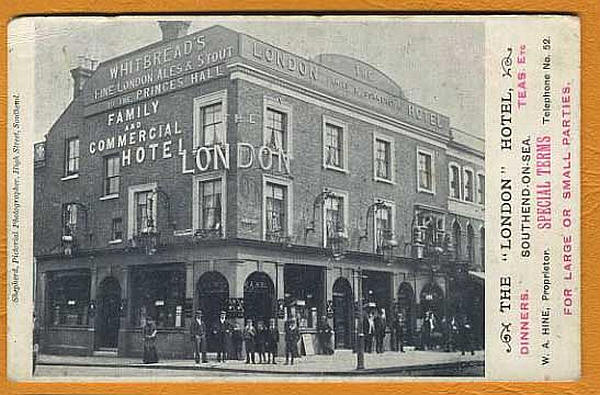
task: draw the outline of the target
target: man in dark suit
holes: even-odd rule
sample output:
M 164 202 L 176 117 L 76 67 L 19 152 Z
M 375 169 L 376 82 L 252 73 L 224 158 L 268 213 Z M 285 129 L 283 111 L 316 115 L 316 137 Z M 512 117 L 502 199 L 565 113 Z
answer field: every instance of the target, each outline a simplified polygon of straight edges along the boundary
M 218 362 L 225 362 L 227 358 L 227 354 L 229 350 L 226 349 L 226 339 L 231 333 L 231 328 L 230 324 L 226 320 L 226 312 L 221 310 L 220 314 L 219 319 L 214 325 L 212 333 L 213 333 L 213 339 L 216 341 L 217 359 Z
M 318 337 L 319 341 L 323 354 L 330 355 L 335 354 L 331 344 L 331 340 L 333 331 L 327 320 L 327 316 L 322 316 L 318 328 Z
M 190 331 L 191 339 L 194 345 L 194 354 L 195 362 L 198 363 L 200 362 L 200 354 L 202 357 L 202 362 L 204 363 L 208 362 L 206 354 L 206 326 L 203 320 L 203 315 L 202 310 L 196 310 L 195 316 L 190 325 Z

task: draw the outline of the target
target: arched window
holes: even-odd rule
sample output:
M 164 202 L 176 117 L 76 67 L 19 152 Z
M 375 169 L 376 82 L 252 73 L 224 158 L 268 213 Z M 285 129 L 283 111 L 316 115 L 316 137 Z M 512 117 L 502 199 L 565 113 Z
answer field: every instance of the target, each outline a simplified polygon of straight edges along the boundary
M 472 264 L 474 263 L 475 255 L 474 235 L 474 231 L 472 226 L 469 224 L 467 227 L 467 257 L 470 263 Z
M 455 258 L 459 260 L 462 254 L 462 233 L 461 228 L 459 223 L 456 219 L 453 225 L 453 238 L 455 253 Z

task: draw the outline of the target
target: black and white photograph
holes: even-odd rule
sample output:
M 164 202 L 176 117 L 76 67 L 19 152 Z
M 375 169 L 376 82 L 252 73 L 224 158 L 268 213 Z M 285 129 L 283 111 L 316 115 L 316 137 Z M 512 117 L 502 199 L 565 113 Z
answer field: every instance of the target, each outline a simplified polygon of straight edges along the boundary
M 486 273 L 485 184 L 485 25 L 480 20 L 390 17 L 190 16 L 170 17 L 52 17 L 35 19 L 34 65 L 33 221 L 33 379 L 55 380 L 80 378 L 133 380 L 177 377 L 193 380 L 287 380 L 444 377 L 476 379 L 485 377 L 485 282 Z

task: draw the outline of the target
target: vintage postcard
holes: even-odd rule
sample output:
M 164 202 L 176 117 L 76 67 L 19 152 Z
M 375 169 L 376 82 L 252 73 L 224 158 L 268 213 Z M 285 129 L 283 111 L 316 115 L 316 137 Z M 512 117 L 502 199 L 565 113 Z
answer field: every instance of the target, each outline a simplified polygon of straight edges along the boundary
M 193 380 L 197 381 L 434 380 L 577 380 L 580 375 L 580 217 L 579 144 L 580 140 L 579 19 L 568 16 L 180 16 L 22 17 L 9 24 L 8 161 L 8 376 L 19 381 Z

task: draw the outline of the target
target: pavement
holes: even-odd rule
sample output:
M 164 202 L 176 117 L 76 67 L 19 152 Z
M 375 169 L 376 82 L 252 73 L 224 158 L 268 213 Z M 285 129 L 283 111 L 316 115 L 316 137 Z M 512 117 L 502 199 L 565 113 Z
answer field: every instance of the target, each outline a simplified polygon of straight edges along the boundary
M 277 357 L 277 364 L 247 364 L 243 361 L 228 361 L 224 363 L 216 362 L 214 354 L 209 354 L 209 363 L 195 364 L 194 360 L 162 360 L 154 364 L 144 364 L 138 359 L 107 356 L 89 356 L 83 357 L 50 355 L 44 354 L 39 356 L 37 365 L 50 366 L 97 367 L 185 370 L 196 370 L 220 372 L 268 374 L 323 375 L 389 374 L 409 375 L 413 372 L 421 372 L 429 370 L 446 371 L 459 371 L 466 368 L 483 367 L 484 363 L 484 351 L 476 351 L 474 355 L 467 354 L 462 356 L 460 352 L 422 351 L 411 350 L 403 353 L 389 351 L 380 354 L 372 353 L 365 353 L 365 370 L 356 371 L 356 355 L 350 350 L 336 350 L 335 354 L 330 356 L 322 355 L 303 356 L 294 360 L 294 365 L 284 365 L 285 358 Z

